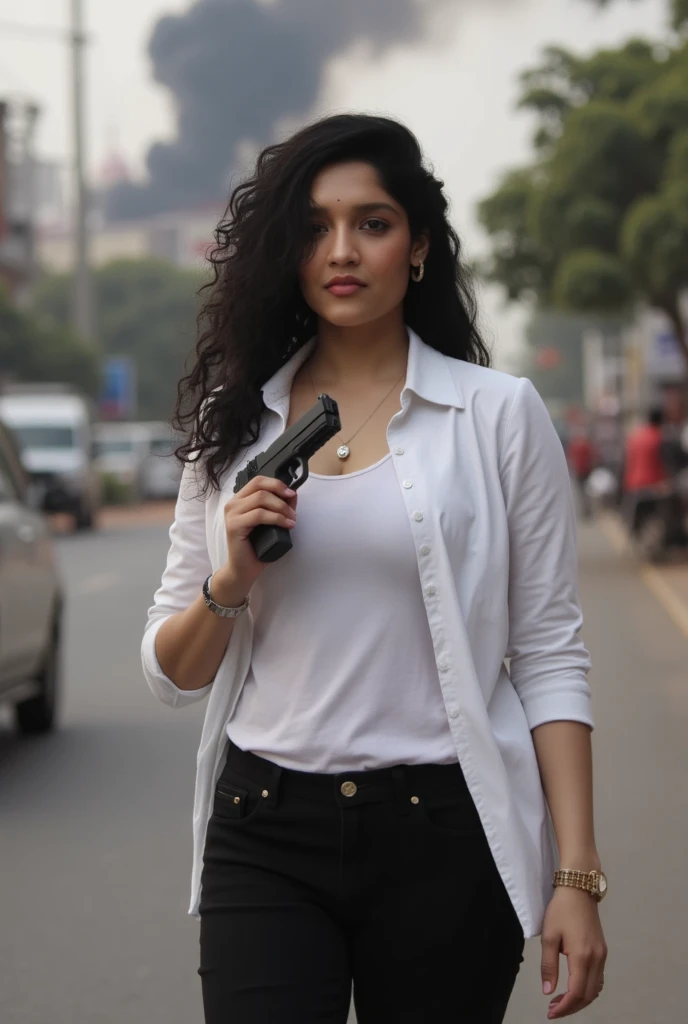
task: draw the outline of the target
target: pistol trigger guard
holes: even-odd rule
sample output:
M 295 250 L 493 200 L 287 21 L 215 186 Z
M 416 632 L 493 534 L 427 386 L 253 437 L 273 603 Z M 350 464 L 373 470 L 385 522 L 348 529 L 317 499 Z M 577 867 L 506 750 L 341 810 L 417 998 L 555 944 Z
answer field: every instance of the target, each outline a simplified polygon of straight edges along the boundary
M 292 480 L 289 485 L 292 489 L 296 489 L 302 485 L 307 480 L 309 473 L 309 469 L 308 460 L 300 456 L 296 456 L 291 460 L 289 468 L 291 469 L 298 467 L 298 475 L 293 476 Z

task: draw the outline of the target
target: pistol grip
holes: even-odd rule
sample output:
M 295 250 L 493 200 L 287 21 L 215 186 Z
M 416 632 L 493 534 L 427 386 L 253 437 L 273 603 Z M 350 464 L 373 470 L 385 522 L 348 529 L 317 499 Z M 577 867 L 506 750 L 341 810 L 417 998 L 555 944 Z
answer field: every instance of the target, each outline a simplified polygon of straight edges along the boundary
M 250 535 L 250 541 L 256 555 L 261 562 L 270 563 L 277 561 L 292 549 L 293 545 L 289 529 L 283 527 L 262 525 L 254 528 Z

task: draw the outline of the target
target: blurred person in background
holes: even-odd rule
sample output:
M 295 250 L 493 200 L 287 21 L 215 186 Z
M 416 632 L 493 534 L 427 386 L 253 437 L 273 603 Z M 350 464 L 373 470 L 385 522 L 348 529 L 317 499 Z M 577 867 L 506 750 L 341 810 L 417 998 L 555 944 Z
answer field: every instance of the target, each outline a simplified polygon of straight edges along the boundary
M 200 918 L 200 973 L 206 1024 L 346 1024 L 352 985 L 358 1022 L 502 1022 L 528 937 L 542 934 L 542 984 L 553 1020 L 588 1006 L 601 993 L 606 950 L 597 906 L 606 889 L 593 829 L 589 658 L 580 636 L 575 524 L 565 455 L 544 405 L 530 382 L 494 371 L 476 326 L 475 301 L 440 181 L 425 168 L 416 138 L 400 123 L 381 117 L 342 115 L 319 121 L 260 154 L 254 174 L 234 191 L 211 258 L 215 271 L 193 369 L 182 385 L 179 421 L 191 427 L 166 569 L 149 614 L 142 650 L 145 677 L 156 696 L 175 708 L 209 698 L 197 763 L 191 914 Z M 315 454 L 298 497 L 279 480 L 257 476 L 234 495 L 236 473 L 304 415 L 324 391 L 338 401 L 342 433 Z M 258 524 L 292 530 L 294 550 L 267 567 L 256 558 L 249 537 Z M 561 952 L 569 958 L 567 990 L 556 996 Z M 549 826 L 548 806 L 554 821 L 561 873 Z
M 624 494 L 633 496 L 669 482 L 669 472 L 663 457 L 664 439 L 663 427 L 664 423 L 664 414 L 662 408 L 654 407 L 648 413 L 646 421 L 636 427 L 629 433 L 626 443 L 624 469 Z
M 587 483 L 596 463 L 596 452 L 590 434 L 590 427 L 581 419 L 571 425 L 566 446 L 567 459 L 575 486 L 582 518 L 588 518 L 591 513 L 591 504 L 587 489 Z
M 684 399 L 680 388 L 670 388 L 665 392 L 664 401 L 664 413 L 662 455 L 662 459 L 669 475 L 672 479 L 676 479 L 688 465 L 688 455 L 683 443 L 683 435 L 685 428 Z
M 624 472 L 623 514 L 632 533 L 642 541 L 646 555 L 659 559 L 671 547 L 684 545 L 688 539 L 684 523 L 685 515 L 683 500 L 678 483 L 683 461 L 680 438 L 674 430 L 667 432 L 665 412 L 658 406 L 650 410 L 646 422 L 633 429 L 627 438 Z

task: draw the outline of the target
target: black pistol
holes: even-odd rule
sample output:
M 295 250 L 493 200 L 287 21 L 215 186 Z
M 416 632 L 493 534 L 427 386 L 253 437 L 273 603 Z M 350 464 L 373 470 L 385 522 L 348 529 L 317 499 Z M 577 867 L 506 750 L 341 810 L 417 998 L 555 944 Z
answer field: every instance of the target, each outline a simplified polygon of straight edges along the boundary
M 245 468 L 237 474 L 233 493 L 239 492 L 250 480 L 259 475 L 276 478 L 296 491 L 308 477 L 308 459 L 341 430 L 337 402 L 324 393 L 319 396 L 315 405 L 277 439 L 268 449 L 249 461 Z M 277 561 L 293 547 L 289 529 L 283 527 L 259 525 L 251 533 L 249 538 L 256 555 L 261 562 L 269 563 Z

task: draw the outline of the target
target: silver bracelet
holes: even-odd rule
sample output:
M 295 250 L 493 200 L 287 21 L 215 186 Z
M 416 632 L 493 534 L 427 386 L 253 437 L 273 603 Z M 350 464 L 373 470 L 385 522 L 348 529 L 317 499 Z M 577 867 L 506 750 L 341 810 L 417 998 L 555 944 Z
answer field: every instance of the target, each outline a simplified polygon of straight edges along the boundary
M 242 605 L 237 607 L 228 607 L 217 604 L 213 599 L 210 593 L 210 582 L 212 578 L 212 573 L 205 581 L 203 585 L 203 595 L 207 606 L 211 612 L 221 617 L 233 619 L 241 615 L 249 606 L 249 595 L 247 595 Z

